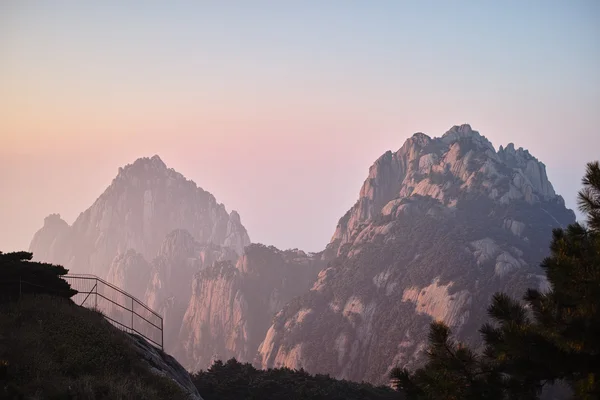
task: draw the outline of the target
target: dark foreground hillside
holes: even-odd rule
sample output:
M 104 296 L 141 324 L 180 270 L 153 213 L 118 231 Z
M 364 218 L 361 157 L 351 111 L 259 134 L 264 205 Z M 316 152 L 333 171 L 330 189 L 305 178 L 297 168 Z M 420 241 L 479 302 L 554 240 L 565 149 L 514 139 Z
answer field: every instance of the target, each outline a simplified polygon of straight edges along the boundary
M 302 370 L 293 370 L 286 368 L 280 368 L 264 370 L 258 370 L 248 363 L 240 363 L 233 358 L 225 363 L 217 361 L 206 371 L 202 371 L 193 375 L 192 380 L 205 400 L 277 400 L 281 399 L 290 400 L 398 400 L 405 399 L 400 393 L 387 387 L 378 387 L 365 383 L 359 383 L 334 379 L 326 375 L 311 375 Z
M 0 399 L 181 399 L 188 398 L 172 379 L 151 373 L 149 366 L 134 345 L 135 341 L 127 334 L 116 329 L 105 320 L 100 313 L 77 306 L 70 301 L 59 297 L 41 295 L 35 296 L 24 296 L 20 301 L 0 304 Z

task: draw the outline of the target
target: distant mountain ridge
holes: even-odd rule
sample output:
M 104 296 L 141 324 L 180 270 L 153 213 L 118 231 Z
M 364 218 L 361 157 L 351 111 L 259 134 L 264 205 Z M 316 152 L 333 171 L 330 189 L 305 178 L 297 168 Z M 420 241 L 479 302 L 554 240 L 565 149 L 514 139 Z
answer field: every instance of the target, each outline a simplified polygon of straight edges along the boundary
M 493 292 L 502 291 L 519 296 L 527 287 L 547 285 L 538 264 L 547 253 L 552 228 L 571 224 L 576 218 L 549 182 L 544 165 L 527 151 L 511 144 L 496 151 L 491 142 L 467 124 L 454 127 L 437 139 L 418 132 L 408 139 L 397 152 L 386 151 L 371 167 L 354 206 L 339 221 L 330 241 L 321 253 L 308 253 L 251 243 L 236 211 L 229 212 L 210 194 L 165 165 L 158 156 L 140 159 L 119 170 L 117 177 L 97 201 L 70 226 L 57 215 L 47 216 L 42 229 L 35 234 L 30 249 L 37 259 L 62 264 L 76 272 L 95 273 L 137 295 L 165 317 L 165 346 L 188 370 L 207 368 L 214 358 L 250 361 L 263 368 L 285 366 L 352 380 L 385 383 L 389 369 L 397 365 L 413 367 L 421 363 L 429 324 L 433 319 L 446 321 L 463 341 L 477 342 L 477 328 L 486 320 L 485 309 Z

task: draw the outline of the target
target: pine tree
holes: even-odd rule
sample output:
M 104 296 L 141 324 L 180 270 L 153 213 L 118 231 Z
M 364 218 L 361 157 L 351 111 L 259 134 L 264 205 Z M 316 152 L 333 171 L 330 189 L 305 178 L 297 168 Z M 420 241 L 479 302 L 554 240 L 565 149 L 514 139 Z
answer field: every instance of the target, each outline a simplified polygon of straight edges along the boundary
M 56 265 L 31 261 L 33 256 L 32 253 L 24 252 L 4 253 L 0 252 L 0 302 L 15 301 L 25 294 L 48 294 L 68 298 L 70 298 L 78 292 L 73 290 L 67 282 L 60 277 L 64 275 L 68 272 L 64 267 Z
M 588 220 L 588 226 L 590 230 L 600 231 L 600 166 L 598 161 L 594 162 L 588 163 L 585 176 L 582 181 L 584 188 L 578 193 L 578 205 L 581 211 L 587 214 Z
M 450 339 L 451 330 L 441 322 L 434 322 L 431 326 L 429 337 L 429 347 L 427 351 L 428 362 L 425 367 L 418 370 L 412 375 L 407 369 L 395 368 L 391 373 L 393 385 L 404 392 L 408 399 L 447 400 L 503 400 L 501 386 L 502 378 L 495 370 L 494 366 L 465 346 Z

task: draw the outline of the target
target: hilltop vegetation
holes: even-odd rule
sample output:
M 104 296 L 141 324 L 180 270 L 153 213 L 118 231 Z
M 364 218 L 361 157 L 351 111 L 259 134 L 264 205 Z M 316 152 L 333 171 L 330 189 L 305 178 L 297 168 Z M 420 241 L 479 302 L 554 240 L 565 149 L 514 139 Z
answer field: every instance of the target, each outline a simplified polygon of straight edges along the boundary
M 170 379 L 158 377 L 150 372 L 137 355 L 125 333 L 117 330 L 104 319 L 100 313 L 80 307 L 65 299 L 46 295 L 29 295 L 16 302 L 0 305 L 0 398 L 16 399 L 23 398 L 50 399 L 152 399 L 183 398 L 178 388 Z
M 46 264 L 30 262 L 31 253 L 0 253 L 0 280 L 3 284 L 0 306 L 0 399 L 173 399 L 184 398 L 179 388 L 171 379 L 153 374 L 137 354 L 128 335 L 116 329 L 105 320 L 101 313 L 78 306 L 69 299 L 75 292 L 60 276 L 67 272 L 63 267 Z M 29 284 L 19 284 L 18 276 L 24 277 Z
M 68 272 L 63 266 L 45 263 L 35 262 L 30 262 L 34 254 L 26 252 L 4 253 L 0 252 L 0 303 L 18 300 L 22 295 L 34 293 L 39 294 L 49 294 L 60 297 L 66 298 L 70 298 L 77 293 L 65 280 L 60 278 Z
M 248 363 L 241 363 L 234 359 L 230 359 L 226 362 L 217 361 L 206 371 L 201 371 L 192 375 L 192 380 L 205 400 L 278 400 L 282 399 L 295 400 L 398 400 L 405 398 L 397 392 L 387 387 L 378 387 L 365 383 L 358 383 L 334 379 L 326 375 L 311 375 L 302 370 L 292 370 L 288 368 L 279 368 L 264 370 L 258 370 Z

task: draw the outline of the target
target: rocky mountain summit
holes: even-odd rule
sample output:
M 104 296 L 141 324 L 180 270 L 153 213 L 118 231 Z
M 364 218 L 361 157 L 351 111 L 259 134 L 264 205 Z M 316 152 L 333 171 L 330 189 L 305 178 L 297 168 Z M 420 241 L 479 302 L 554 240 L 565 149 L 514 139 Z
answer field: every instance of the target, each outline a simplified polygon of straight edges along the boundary
M 545 166 L 528 152 L 511 144 L 496 151 L 491 142 L 467 125 L 453 127 L 440 138 L 432 138 L 422 133 L 415 134 L 395 153 L 389 151 L 380 157 L 370 169 L 356 203 L 340 220 L 326 252 L 332 259 L 327 268 L 321 271 L 310 291 L 288 303 L 276 316 L 260 346 L 256 362 L 264 368 L 280 366 L 303 368 L 314 373 L 329 373 L 339 378 L 384 383 L 391 366 L 417 366 L 421 362 L 429 325 L 432 320 L 442 320 L 449 325 L 462 341 L 476 342 L 477 330 L 486 319 L 486 306 L 494 292 L 503 291 L 519 297 L 527 287 L 543 287 L 546 283 L 538 265 L 547 253 L 552 229 L 574 222 L 575 214 L 566 208 L 563 199 L 555 193 L 547 177 Z
M 360 191 L 359 200 L 340 221 L 329 246 L 340 247 L 347 243 L 362 223 L 380 214 L 389 215 L 398 211 L 398 205 L 409 197 L 421 196 L 435 199 L 450 209 L 455 209 L 459 198 L 469 195 L 482 194 L 504 206 L 522 199 L 528 204 L 548 202 L 564 206 L 564 199 L 556 194 L 546 175 L 545 165 L 520 147 L 517 151 L 512 143 L 496 152 L 490 141 L 466 124 L 453 127 L 440 138 L 432 138 L 422 133 L 416 133 L 395 153 L 388 151 L 371 166 L 368 177 Z
M 167 234 L 177 229 L 185 229 L 200 243 L 211 243 L 232 249 L 240 256 L 250 240 L 237 212 L 228 213 L 223 205 L 218 203 L 213 195 L 202 189 L 179 173 L 167 167 L 157 155 L 150 158 L 141 158 L 131 164 L 119 169 L 118 174 L 111 184 L 92 206 L 79 215 L 71 227 L 57 215 L 47 217 L 42 228 L 36 233 L 29 248 L 38 259 L 63 265 L 72 271 L 90 273 L 105 278 L 115 258 L 131 250 L 141 254 L 145 260 L 151 260 L 156 256 Z

